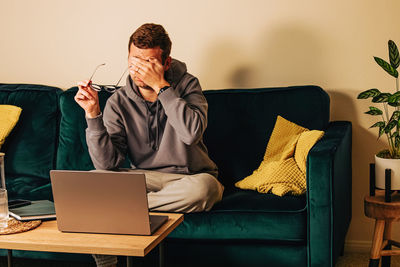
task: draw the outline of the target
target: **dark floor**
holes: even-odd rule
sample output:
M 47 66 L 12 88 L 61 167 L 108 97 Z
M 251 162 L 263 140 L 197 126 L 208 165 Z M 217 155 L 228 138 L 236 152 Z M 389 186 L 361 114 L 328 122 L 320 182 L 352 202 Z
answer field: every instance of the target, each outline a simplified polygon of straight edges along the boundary
M 68 262 L 60 261 L 48 260 L 30 259 L 14 258 L 12 262 L 12 267 L 66 267 L 86 267 L 88 266 L 93 267 L 97 266 L 96 265 L 93 261 L 93 263 L 83 262 L 72 262 L 74 261 Z M 0 260 L 0 267 L 7 267 L 7 258 L 5 257 L 1 257 Z
M 33 259 L 13 258 L 12 267 L 96 267 L 95 261 L 91 262 L 64 261 L 48 260 Z M 126 267 L 126 257 L 118 257 L 118 267 Z M 0 257 L 0 267 L 7 267 L 7 257 Z M 142 260 L 138 259 L 134 259 L 133 262 L 135 267 L 144 265 Z
M 94 267 L 96 266 L 94 262 L 61 261 L 49 260 L 28 259 L 18 258 L 13 258 L 13 267 Z M 364 267 L 368 265 L 369 257 L 369 253 L 345 253 L 344 256 L 340 257 L 336 267 Z M 157 266 L 157 264 L 153 265 L 144 264 L 140 259 L 134 259 L 134 267 L 143 266 Z M 400 266 L 400 257 L 392 257 L 391 267 Z M 118 267 L 126 267 L 126 259 L 123 257 L 119 257 L 118 262 Z M 3 256 L 4 257 L 0 257 L 0 267 L 7 267 L 7 258 Z
M 28 259 L 18 258 L 13 258 L 13 267 L 94 267 L 96 266 L 94 262 L 61 261 L 49 260 Z M 369 257 L 369 253 L 345 253 L 344 256 L 340 257 L 336 266 L 339 267 L 364 267 L 368 265 Z M 144 264 L 142 260 L 138 259 L 133 260 L 135 267 L 144 266 L 157 266 L 157 264 Z M 400 257 L 392 257 L 391 267 L 400 266 Z M 118 262 L 118 267 L 126 267 L 126 257 L 119 257 Z M 7 257 L 0 257 L 0 267 L 7 267 Z
M 97 267 L 94 260 L 89 262 L 69 261 L 46 260 L 40 259 L 30 259 L 14 257 L 12 261 L 12 267 Z M 134 267 L 158 266 L 158 262 L 157 259 L 149 259 L 145 260 L 139 257 L 138 258 L 134 257 L 132 260 Z M 118 257 L 118 262 L 117 267 L 127 267 L 126 257 Z M 7 267 L 8 265 L 7 257 L 3 256 L 0 256 L 0 267 Z

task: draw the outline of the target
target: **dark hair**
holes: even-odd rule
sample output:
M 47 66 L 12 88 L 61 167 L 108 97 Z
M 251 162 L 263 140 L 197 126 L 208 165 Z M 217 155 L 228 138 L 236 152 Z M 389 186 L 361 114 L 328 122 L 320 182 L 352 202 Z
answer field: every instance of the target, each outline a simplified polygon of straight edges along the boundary
M 131 35 L 128 46 L 129 51 L 132 43 L 137 47 L 141 49 L 154 48 L 159 47 L 162 51 L 162 63 L 164 64 L 166 60 L 170 54 L 172 44 L 167 32 L 165 30 L 161 25 L 150 23 L 146 23 L 141 26 Z

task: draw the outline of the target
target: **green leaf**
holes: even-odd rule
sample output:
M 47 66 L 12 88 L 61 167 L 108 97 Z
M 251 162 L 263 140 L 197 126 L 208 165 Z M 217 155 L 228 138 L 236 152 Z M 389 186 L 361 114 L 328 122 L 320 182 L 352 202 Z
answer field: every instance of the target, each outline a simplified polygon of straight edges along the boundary
M 388 63 L 384 60 L 378 57 L 374 57 L 375 60 L 387 73 L 396 78 L 398 77 L 398 71 L 394 68 Z
M 379 121 L 381 122 L 378 122 L 371 126 L 370 128 L 377 127 L 379 127 L 379 131 L 378 140 L 385 132 L 385 122 L 383 121 Z
M 399 92 L 394 93 L 396 94 L 391 95 L 388 99 L 388 103 L 391 104 L 397 104 L 399 102 L 400 98 L 400 94 L 398 94 Z
M 377 103 L 388 102 L 388 100 L 391 95 L 390 93 L 382 93 L 378 95 L 374 97 L 373 97 L 372 101 L 373 103 Z
M 398 132 L 394 132 L 392 135 L 392 137 L 396 137 L 400 134 Z
M 388 103 L 390 106 L 395 107 L 399 107 L 400 106 L 400 102 L 395 102 L 393 103 Z
M 374 97 L 379 95 L 380 94 L 382 93 L 377 89 L 375 88 L 371 89 L 370 89 L 360 93 L 357 98 L 360 99 L 366 99 L 370 97 Z
M 392 67 L 396 69 L 399 67 L 400 63 L 400 58 L 398 49 L 394 41 L 390 40 L 388 42 L 389 53 L 390 63 Z
M 396 120 L 392 120 L 394 121 L 391 121 L 388 123 L 384 129 L 385 133 L 389 133 L 398 123 L 398 121 Z
M 391 102 L 397 102 L 400 98 L 400 92 L 397 92 L 393 94 L 389 97 L 388 101 Z
M 393 96 L 400 96 L 400 91 L 398 91 L 394 93 Z
M 381 128 L 384 127 L 385 127 L 385 122 L 384 121 L 380 121 L 376 123 L 369 128 L 379 127 Z
M 388 104 L 391 106 L 396 107 L 400 106 L 400 91 L 398 92 L 397 92 L 392 95 L 388 98 Z
M 370 108 L 369 106 L 370 110 L 366 112 L 365 113 L 365 114 L 374 115 L 382 115 L 383 113 L 381 110 L 375 107 L 370 106 Z
M 396 136 L 395 141 L 395 146 L 397 149 L 400 145 L 400 136 Z
M 395 120 L 396 121 L 399 119 L 400 115 L 400 111 L 394 111 L 389 121 L 390 122 Z

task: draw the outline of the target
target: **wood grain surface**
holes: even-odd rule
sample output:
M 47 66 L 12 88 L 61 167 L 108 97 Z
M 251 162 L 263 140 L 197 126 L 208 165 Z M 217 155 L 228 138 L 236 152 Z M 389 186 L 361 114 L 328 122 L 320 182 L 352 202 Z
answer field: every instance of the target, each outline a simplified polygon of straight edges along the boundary
M 98 254 L 114 255 L 135 256 L 144 256 L 148 253 L 155 247 L 174 229 L 183 221 L 183 215 L 172 213 L 149 213 L 152 215 L 166 215 L 170 218 L 151 236 L 125 235 L 100 234 L 86 233 L 65 233 L 58 230 L 56 221 L 45 221 L 37 228 L 27 232 L 15 234 L 0 236 L 0 248 L 5 249 L 57 252 L 77 253 Z

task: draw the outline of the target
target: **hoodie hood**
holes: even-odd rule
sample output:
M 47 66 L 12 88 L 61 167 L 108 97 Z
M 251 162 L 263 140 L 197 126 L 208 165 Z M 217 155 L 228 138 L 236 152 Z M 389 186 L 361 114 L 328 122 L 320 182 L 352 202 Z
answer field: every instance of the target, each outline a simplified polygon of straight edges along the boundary
M 168 83 L 170 83 L 172 87 L 176 87 L 176 86 L 183 77 L 187 72 L 187 68 L 185 63 L 182 62 L 175 59 L 172 59 L 170 68 L 165 72 L 165 79 L 166 79 Z

